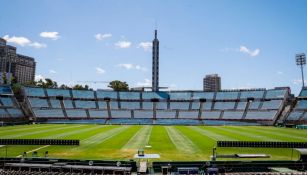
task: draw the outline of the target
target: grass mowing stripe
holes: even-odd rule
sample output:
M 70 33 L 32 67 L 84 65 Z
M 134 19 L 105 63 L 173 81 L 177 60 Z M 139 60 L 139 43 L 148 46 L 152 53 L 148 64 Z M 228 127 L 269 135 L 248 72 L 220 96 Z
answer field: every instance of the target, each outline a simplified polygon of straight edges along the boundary
M 138 131 L 122 148 L 123 149 L 134 149 L 143 148 L 148 144 L 152 129 L 152 126 L 146 125 L 147 126 L 143 126 L 143 128 Z
M 66 127 L 64 128 L 65 127 L 58 128 L 54 128 L 45 130 L 41 130 L 32 132 L 21 133 L 17 134 L 6 135 L 6 136 L 0 138 L 15 138 L 22 137 L 30 135 L 34 135 L 44 133 L 50 132 L 54 131 L 67 129 L 70 128 L 70 129 L 80 127 L 83 125 L 75 125 L 73 126 Z
M 159 152 L 164 152 L 174 150 L 176 149 L 175 145 L 174 145 L 170 139 L 170 138 L 167 133 L 166 128 L 162 126 L 154 126 L 153 128 L 150 136 L 149 143 L 154 151 Z M 164 144 L 161 144 L 162 143 Z
M 166 130 L 170 138 L 170 139 L 179 151 L 186 153 L 192 153 L 200 152 L 200 149 L 188 138 L 175 128 L 176 127 L 170 126 L 166 126 Z
M 96 126 L 88 128 L 81 129 L 69 131 L 70 132 L 59 133 L 61 134 L 52 135 L 45 137 L 42 138 L 46 139 L 52 139 L 61 138 L 63 139 L 65 137 L 77 134 L 81 134 L 87 132 L 101 128 L 106 127 L 106 125 L 99 125 L 101 126 Z
M 218 134 L 215 132 L 210 130 L 210 127 L 206 126 L 205 127 L 201 126 L 195 126 L 197 127 L 193 127 L 192 129 L 199 132 L 200 133 L 217 141 L 222 140 L 228 141 L 227 140 L 232 141 L 236 141 L 238 140 L 234 137 L 229 137 L 224 135 Z
M 298 135 L 296 136 L 301 136 L 306 138 L 307 136 L 307 130 L 300 130 L 293 128 L 289 128 L 273 127 L 268 126 L 264 127 L 254 126 L 249 126 L 252 128 L 256 128 L 261 129 L 265 128 L 265 130 L 272 131 L 276 131 L 280 133 L 293 134 Z
M 6 128 L 4 128 L 8 130 L 0 131 L 1 134 L 5 133 L 14 132 L 24 131 L 26 132 L 27 130 L 38 129 L 44 129 L 53 127 L 55 127 L 51 125 L 41 126 L 37 126 L 33 125 L 36 127 L 31 126 L 33 127 L 26 127 L 25 129 L 25 127 L 13 129 Z
M 280 134 L 277 132 L 273 132 L 267 131 L 263 128 L 260 130 L 256 129 L 258 128 L 246 127 L 241 127 L 238 129 L 245 130 L 245 132 L 249 131 L 250 132 L 255 132 L 261 135 L 264 135 L 271 138 L 271 140 L 275 141 L 302 141 L 300 140 L 306 141 L 306 138 L 299 137 L 289 134 Z M 270 141 L 270 140 L 266 140 L 269 141 Z
M 237 136 L 241 136 L 240 137 L 236 137 L 240 140 L 251 141 L 255 140 L 253 141 L 259 141 L 270 140 L 275 141 L 273 140 L 275 139 L 273 139 L 269 137 L 256 134 L 255 133 L 245 132 L 240 131 L 235 128 L 230 128 L 227 126 L 225 127 L 221 126 L 217 129 L 222 130 L 228 133 L 231 133 Z M 277 141 L 279 140 L 275 140 L 276 141 Z
M 62 140 L 64 136 L 65 137 L 72 135 L 79 134 L 85 132 L 87 132 L 98 129 L 99 128 L 105 127 L 105 125 L 100 125 L 102 126 L 96 126 L 88 128 L 81 129 L 75 130 L 69 131 L 71 132 L 66 132 L 54 135 L 51 135 L 46 137 L 42 137 L 39 139 L 56 139 L 61 138 Z M 44 147 L 37 147 L 40 149 L 46 148 Z M 30 151 L 32 150 L 28 151 L 28 152 L 32 152 Z
M 79 147 L 75 148 L 76 149 L 80 149 L 85 148 L 92 147 L 101 143 L 119 134 L 129 128 L 131 126 L 121 126 L 102 133 L 97 134 L 89 138 L 85 139 Z

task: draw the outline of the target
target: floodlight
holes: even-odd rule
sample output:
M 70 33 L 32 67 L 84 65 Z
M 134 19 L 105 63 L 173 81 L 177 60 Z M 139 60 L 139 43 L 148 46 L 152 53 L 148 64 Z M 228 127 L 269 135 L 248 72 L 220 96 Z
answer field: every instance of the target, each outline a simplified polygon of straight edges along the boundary
M 295 58 L 296 60 L 296 64 L 301 67 L 302 82 L 302 86 L 304 87 L 304 78 L 303 67 L 306 63 L 306 55 L 303 53 L 299 53 L 301 54 L 296 54 Z

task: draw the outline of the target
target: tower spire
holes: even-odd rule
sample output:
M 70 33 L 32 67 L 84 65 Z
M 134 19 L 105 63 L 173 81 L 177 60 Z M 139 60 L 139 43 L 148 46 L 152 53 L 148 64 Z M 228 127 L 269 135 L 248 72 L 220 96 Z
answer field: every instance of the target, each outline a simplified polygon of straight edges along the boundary
M 159 40 L 157 38 L 157 29 L 155 29 L 155 37 L 152 43 L 152 61 L 152 91 L 159 91 Z
M 157 39 L 157 29 L 155 29 L 155 39 Z

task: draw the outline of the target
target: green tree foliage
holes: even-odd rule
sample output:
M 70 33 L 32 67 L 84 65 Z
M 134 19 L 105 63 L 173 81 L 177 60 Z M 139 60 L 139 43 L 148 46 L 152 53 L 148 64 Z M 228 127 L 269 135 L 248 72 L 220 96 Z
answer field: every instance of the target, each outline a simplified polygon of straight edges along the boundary
M 13 93 L 16 95 L 19 95 L 21 92 L 22 85 L 18 83 L 14 83 L 12 86 Z
M 108 86 L 108 87 L 113 89 L 115 91 L 128 91 L 129 89 L 129 87 L 127 83 L 125 82 L 124 82 L 117 80 L 113 80 L 115 81 L 111 81 Z
M 33 84 L 37 85 L 35 86 L 46 88 L 58 88 L 57 82 L 53 81 L 52 79 L 46 78 L 44 79 L 46 80 L 41 79 Z
M 64 84 L 63 83 L 62 85 L 58 87 L 61 89 L 72 89 L 70 87 Z
M 90 86 L 86 85 L 83 85 L 85 86 L 78 84 L 76 84 L 76 85 L 72 87 L 72 89 L 77 90 L 94 90 L 88 87 Z

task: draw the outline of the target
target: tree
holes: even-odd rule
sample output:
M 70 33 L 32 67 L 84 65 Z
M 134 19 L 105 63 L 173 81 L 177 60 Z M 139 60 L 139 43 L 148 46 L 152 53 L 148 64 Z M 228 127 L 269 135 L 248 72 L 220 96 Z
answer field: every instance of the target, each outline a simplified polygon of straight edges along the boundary
M 63 83 L 62 85 L 58 87 L 61 89 L 72 89 L 70 87 L 64 84 Z
M 14 83 L 12 86 L 13 93 L 16 95 L 20 95 L 21 91 L 22 85 L 18 83 Z
M 72 89 L 77 90 L 92 90 L 91 87 L 90 89 L 88 85 L 83 85 L 85 86 L 78 84 L 75 85 L 75 87 L 74 85 Z
M 128 91 L 129 89 L 129 87 L 127 83 L 125 82 L 124 82 L 117 80 L 113 80 L 115 81 L 111 81 L 108 86 L 108 87 L 113 89 L 115 91 Z
M 36 87 L 51 88 L 56 88 L 58 87 L 57 82 L 52 80 L 53 79 L 46 78 L 43 80 L 44 79 L 37 80 L 39 81 L 29 82 L 30 84 L 28 85 L 38 86 Z

